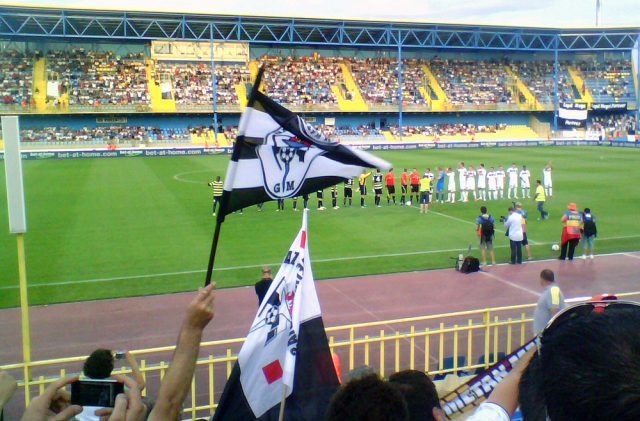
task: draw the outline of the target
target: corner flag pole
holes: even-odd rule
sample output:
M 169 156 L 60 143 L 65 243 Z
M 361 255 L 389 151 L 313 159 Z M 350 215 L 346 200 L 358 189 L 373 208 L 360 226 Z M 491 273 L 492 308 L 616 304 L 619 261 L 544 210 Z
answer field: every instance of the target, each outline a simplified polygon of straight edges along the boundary
M 3 116 L 1 120 L 5 149 L 5 167 L 7 198 L 10 234 L 16 234 L 19 280 L 19 285 L 21 316 L 21 325 L 23 352 L 25 395 L 25 402 L 27 406 L 30 401 L 30 388 L 29 388 L 31 355 L 30 326 L 28 297 L 24 240 L 24 233 L 26 233 L 26 220 L 22 171 L 22 166 L 19 139 L 19 124 L 17 116 Z
M 207 271 L 205 281 L 205 286 L 210 285 L 214 265 L 221 227 L 228 209 L 230 191 L 224 190 L 220 205 L 219 215 L 217 219 L 210 253 Z M 255 102 L 255 98 L 260 86 L 264 71 L 264 65 L 259 69 L 247 102 L 247 107 L 244 113 L 250 113 Z M 231 159 L 237 161 L 240 155 L 244 142 L 242 138 L 237 138 L 235 142 Z M 224 182 L 232 186 L 231 179 L 235 178 L 235 167 L 233 173 L 229 174 Z M 239 136 L 244 135 L 246 127 L 243 126 L 238 129 Z M 245 124 L 249 119 L 245 117 Z M 241 124 L 243 119 L 241 117 Z

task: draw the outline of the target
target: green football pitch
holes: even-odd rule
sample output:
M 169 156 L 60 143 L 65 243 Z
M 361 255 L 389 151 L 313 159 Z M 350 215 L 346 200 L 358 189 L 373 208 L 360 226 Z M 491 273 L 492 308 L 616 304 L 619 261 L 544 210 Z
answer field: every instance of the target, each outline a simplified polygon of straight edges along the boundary
M 26 237 L 27 269 L 30 303 L 39 304 L 186 291 L 198 288 L 203 282 L 214 225 L 211 209 L 211 190 L 206 184 L 214 175 L 225 175 L 228 157 L 145 158 L 24 161 L 28 225 Z M 393 163 L 398 177 L 403 167 L 417 167 L 421 172 L 427 167 L 454 166 L 460 161 L 474 165 L 484 162 L 487 167 L 515 163 L 530 167 L 533 182 L 542 175 L 542 167 L 551 160 L 554 167 L 554 196 L 547 204 L 551 219 L 540 222 L 532 200 L 523 202 L 530 215 L 529 233 L 534 259 L 552 258 L 551 244 L 559 241 L 561 226 L 559 220 L 568 202 L 576 202 L 581 209 L 589 205 L 598 219 L 598 253 L 640 249 L 640 226 L 638 222 L 640 151 L 602 147 L 549 147 L 542 148 L 384 152 L 377 154 Z M 481 203 L 436 204 L 428 215 L 421 215 L 415 207 L 393 206 L 374 207 L 371 193 L 365 210 L 359 207 L 359 195 L 355 192 L 353 208 L 342 208 L 342 191 L 340 187 L 340 210 L 331 210 L 329 191 L 325 192 L 327 211 L 317 212 L 315 195 L 310 199 L 309 236 L 313 268 L 316 279 L 453 267 L 451 258 L 473 246 L 473 254 L 478 255 L 474 221 Z M 251 285 L 258 279 L 261 265 L 278 266 L 299 227 L 302 213 L 292 211 L 288 200 L 285 212 L 276 212 L 276 203 L 267 203 L 261 213 L 254 207 L 228 217 L 223 227 L 214 277 L 219 287 Z M 16 241 L 8 232 L 6 196 L 0 197 L 0 307 L 18 306 Z M 508 260 L 508 241 L 499 230 L 495 240 L 498 261 Z M 488 202 L 489 212 L 496 217 L 506 214 L 510 200 Z M 0 183 L 4 189 L 4 167 Z

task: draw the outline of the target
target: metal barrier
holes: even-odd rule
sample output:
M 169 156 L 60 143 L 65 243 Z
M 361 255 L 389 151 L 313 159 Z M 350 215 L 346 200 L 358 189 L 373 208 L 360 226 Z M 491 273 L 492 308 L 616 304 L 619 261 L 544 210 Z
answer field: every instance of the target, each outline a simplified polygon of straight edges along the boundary
M 468 375 L 483 369 L 496 362 L 503 353 L 509 353 L 525 343 L 532 334 L 530 313 L 535 304 L 522 305 L 476 310 L 409 318 L 363 323 L 327 328 L 326 330 L 332 352 L 340 358 L 344 379 L 350 370 L 363 365 L 369 365 L 383 376 L 405 369 L 422 370 L 437 378 L 448 374 Z M 184 415 L 193 419 L 210 416 L 214 411 L 225 383 L 231 372 L 244 338 L 201 343 L 200 355 L 206 357 L 198 359 L 190 394 L 185 403 Z M 19 392 L 23 395 L 25 406 L 36 395 L 41 394 L 46 386 L 60 377 L 79 372 L 86 356 L 35 361 L 27 365 L 20 363 L 0 366 L 19 380 Z M 138 358 L 140 367 L 149 389 L 155 394 L 168 367 L 175 346 L 130 351 Z M 617 294 L 627 299 L 640 298 L 640 292 Z M 127 367 L 113 373 L 131 373 Z

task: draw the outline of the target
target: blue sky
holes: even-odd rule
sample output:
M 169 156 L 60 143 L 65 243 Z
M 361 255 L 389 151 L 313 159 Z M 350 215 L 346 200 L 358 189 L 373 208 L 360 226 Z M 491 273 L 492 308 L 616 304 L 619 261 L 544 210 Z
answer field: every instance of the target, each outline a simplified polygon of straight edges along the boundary
M 447 22 L 531 26 L 587 27 L 595 25 L 595 0 L 398 0 L 366 0 L 227 0 L 223 1 L 199 0 L 105 0 L 88 1 L 84 0 L 24 0 L 4 1 L 0 0 L 0 4 L 16 4 L 40 6 L 88 7 L 124 10 L 157 10 L 162 11 L 281 16 L 347 18 L 386 20 L 411 20 L 429 22 Z M 640 26 L 640 0 L 602 0 L 603 22 L 605 26 Z

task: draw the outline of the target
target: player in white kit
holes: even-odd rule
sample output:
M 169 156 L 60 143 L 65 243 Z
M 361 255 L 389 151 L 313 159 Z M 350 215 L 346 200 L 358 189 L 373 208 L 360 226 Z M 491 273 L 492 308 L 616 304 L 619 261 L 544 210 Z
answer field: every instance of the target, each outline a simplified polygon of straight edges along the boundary
M 522 169 L 519 174 L 520 180 L 520 184 L 522 196 L 522 198 L 530 198 L 530 173 L 526 166 L 527 165 L 523 165 Z
M 486 176 L 487 185 L 488 189 L 487 200 L 497 200 L 497 188 L 498 190 L 497 174 L 493 167 L 491 167 Z
M 498 170 L 496 172 L 497 189 L 498 199 L 503 199 L 504 197 L 504 193 L 505 177 L 506 175 L 503 166 L 499 166 Z
M 448 167 L 446 172 L 446 176 L 448 181 L 448 194 L 447 203 L 454 203 L 455 201 L 456 186 L 455 177 L 455 172 L 452 168 Z
M 468 200 L 466 188 L 466 174 L 467 170 L 463 162 L 462 161 L 459 165 L 457 172 L 458 171 L 459 186 L 461 194 L 460 197 L 459 202 L 464 202 Z
M 551 162 L 549 162 L 545 167 L 543 170 L 543 186 L 545 190 L 545 195 L 548 197 L 552 197 L 553 193 L 552 178 L 552 174 L 553 168 L 551 164 Z
M 517 167 L 515 163 L 512 163 L 511 167 L 508 168 L 506 172 L 507 172 L 509 184 L 508 187 L 507 196 L 509 199 L 513 198 L 518 199 L 517 191 L 518 185 L 518 178 L 519 172 Z
M 486 197 L 486 170 L 484 166 L 481 162 L 480 166 L 477 171 L 477 183 L 479 198 L 482 200 L 487 200 Z
M 467 202 L 469 193 L 473 193 L 474 201 L 479 201 L 478 196 L 476 190 L 476 179 L 477 173 L 474 168 L 473 166 L 470 166 L 468 171 L 466 173 L 466 182 L 467 198 Z

